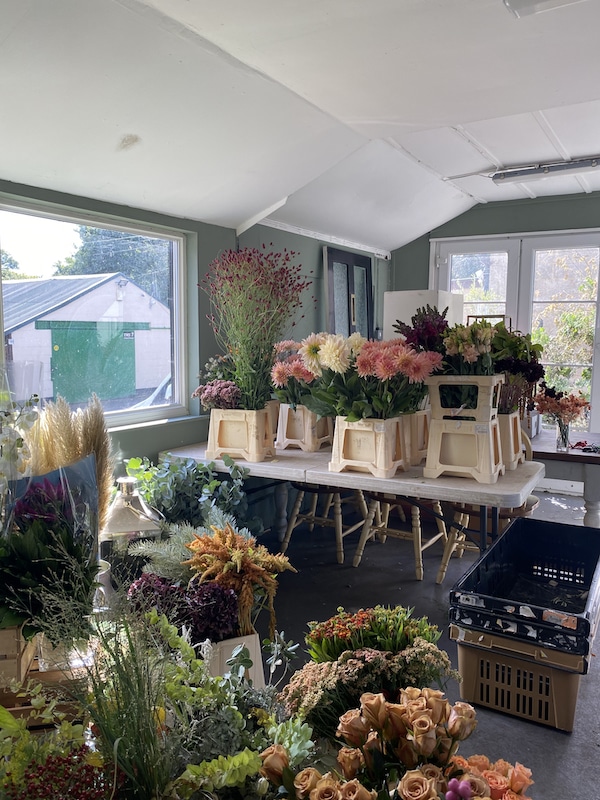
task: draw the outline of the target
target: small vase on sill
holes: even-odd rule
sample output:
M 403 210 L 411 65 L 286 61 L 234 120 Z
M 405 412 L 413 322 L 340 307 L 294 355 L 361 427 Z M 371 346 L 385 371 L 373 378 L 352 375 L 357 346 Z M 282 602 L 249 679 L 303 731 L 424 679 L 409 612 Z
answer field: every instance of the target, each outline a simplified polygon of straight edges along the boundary
M 568 452 L 570 446 L 569 442 L 570 434 L 570 424 L 557 419 L 556 421 L 557 425 L 556 430 L 556 452 Z

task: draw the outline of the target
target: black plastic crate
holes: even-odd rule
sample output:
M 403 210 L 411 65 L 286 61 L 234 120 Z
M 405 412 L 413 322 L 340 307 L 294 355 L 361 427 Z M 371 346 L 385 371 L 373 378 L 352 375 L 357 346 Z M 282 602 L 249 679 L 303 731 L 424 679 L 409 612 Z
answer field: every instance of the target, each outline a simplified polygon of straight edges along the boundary
M 457 583 L 450 593 L 451 619 L 461 625 L 535 642 L 564 651 L 587 655 L 597 626 L 600 607 L 600 533 L 597 529 L 549 522 L 528 518 L 516 519 Z

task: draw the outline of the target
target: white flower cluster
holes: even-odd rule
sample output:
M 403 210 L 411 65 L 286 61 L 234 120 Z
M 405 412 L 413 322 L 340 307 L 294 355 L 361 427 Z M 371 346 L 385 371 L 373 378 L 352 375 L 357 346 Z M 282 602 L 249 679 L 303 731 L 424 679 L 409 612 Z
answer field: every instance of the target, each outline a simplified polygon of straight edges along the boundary
M 3 392 L 0 396 L 0 492 L 4 492 L 9 481 L 27 476 L 31 457 L 31 451 L 24 437 L 25 433 L 33 428 L 37 421 L 39 397 L 33 394 L 22 406 L 12 401 L 8 392 Z

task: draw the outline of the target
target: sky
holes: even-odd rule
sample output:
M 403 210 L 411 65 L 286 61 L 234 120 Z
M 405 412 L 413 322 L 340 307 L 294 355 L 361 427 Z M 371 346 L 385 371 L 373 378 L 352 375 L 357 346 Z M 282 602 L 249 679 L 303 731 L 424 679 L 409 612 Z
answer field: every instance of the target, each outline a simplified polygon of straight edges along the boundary
M 74 253 L 80 244 L 80 240 L 77 230 L 78 226 L 65 222 L 57 221 L 20 213 L 14 213 L 0 210 L 0 248 L 14 258 L 18 263 L 22 273 L 30 276 L 51 277 L 55 262 L 63 260 Z

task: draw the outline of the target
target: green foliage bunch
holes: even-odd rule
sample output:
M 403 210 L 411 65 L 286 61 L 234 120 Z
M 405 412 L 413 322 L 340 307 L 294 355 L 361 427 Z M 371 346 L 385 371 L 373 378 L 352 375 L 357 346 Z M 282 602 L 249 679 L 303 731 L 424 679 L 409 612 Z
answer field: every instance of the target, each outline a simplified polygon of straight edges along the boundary
M 162 457 L 156 465 L 147 458 L 130 458 L 125 465 L 127 474 L 137 479 L 139 493 L 147 503 L 160 511 L 168 523 L 187 523 L 197 528 L 205 525 L 211 509 L 217 508 L 236 517 L 240 522 L 244 520 L 247 510 L 247 500 L 243 484 L 249 473 L 248 469 L 237 465 L 229 456 L 224 455 L 223 460 L 230 474 L 224 480 L 216 471 L 214 463 L 204 465 L 194 460 L 168 456 Z
M 362 609 L 356 612 L 347 612 L 340 606 L 336 615 L 323 622 L 308 622 L 309 631 L 305 639 L 311 659 L 316 662 L 335 661 L 346 651 L 354 651 L 364 648 L 368 648 L 397 653 L 412 645 L 417 638 L 434 643 L 439 640 L 441 633 L 436 625 L 430 623 L 426 617 L 416 618 L 412 617 L 413 609 L 401 606 L 389 607 L 378 605 L 372 608 Z

